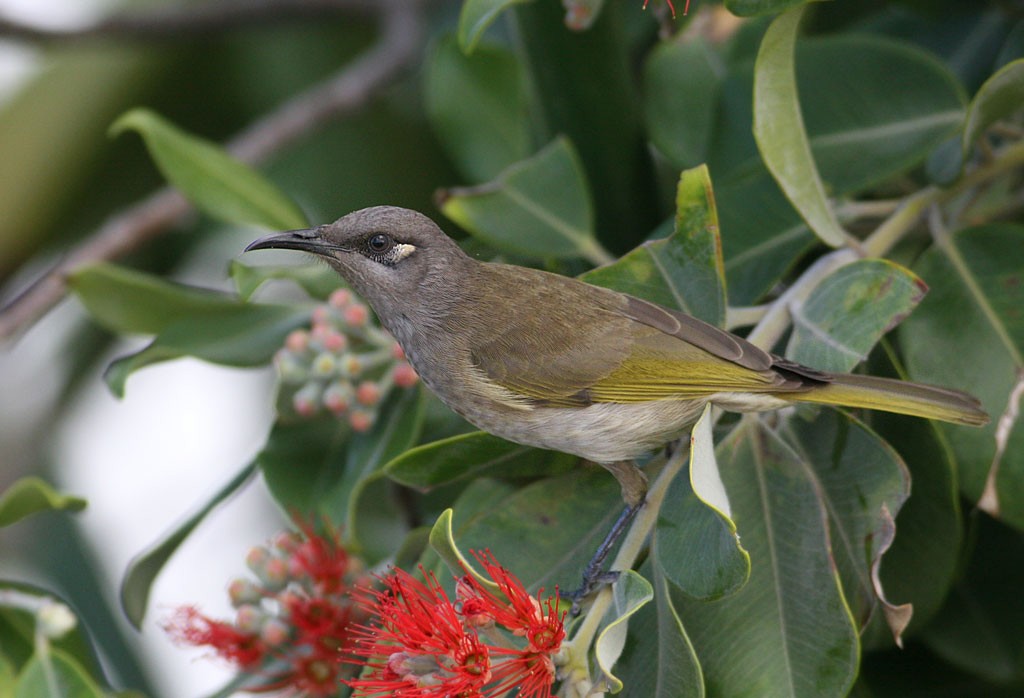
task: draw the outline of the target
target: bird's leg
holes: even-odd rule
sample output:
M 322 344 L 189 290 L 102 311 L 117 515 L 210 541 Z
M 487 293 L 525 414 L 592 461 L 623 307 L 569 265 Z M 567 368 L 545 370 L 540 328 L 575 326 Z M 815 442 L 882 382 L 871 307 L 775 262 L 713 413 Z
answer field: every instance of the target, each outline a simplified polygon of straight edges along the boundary
M 620 484 L 623 498 L 627 505 L 595 552 L 585 568 L 580 588 L 566 595 L 572 601 L 571 613 L 574 617 L 579 614 L 581 601 L 599 586 L 615 582 L 619 575 L 617 571 L 604 572 L 603 568 L 605 560 L 644 504 L 647 491 L 647 479 L 643 472 L 631 461 L 619 461 L 609 464 L 601 464 L 614 475 Z

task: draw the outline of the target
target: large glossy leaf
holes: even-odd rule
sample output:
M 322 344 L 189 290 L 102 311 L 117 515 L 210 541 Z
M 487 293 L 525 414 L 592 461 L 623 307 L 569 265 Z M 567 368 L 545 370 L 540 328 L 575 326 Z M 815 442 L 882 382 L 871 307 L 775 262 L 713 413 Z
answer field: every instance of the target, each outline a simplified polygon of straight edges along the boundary
M 245 303 L 229 295 L 168 282 L 154 276 L 106 263 L 101 263 L 77 269 L 70 277 L 69 283 L 96 321 L 111 330 L 122 333 L 157 334 L 155 340 L 141 351 L 113 362 L 104 377 L 115 395 L 122 396 L 126 380 L 132 372 L 147 365 L 188 355 L 211 362 L 234 366 L 255 366 L 267 363 L 291 329 L 308 322 L 310 309 L 294 306 Z
M 1024 258 L 1020 253 L 1024 228 L 1014 225 L 994 224 L 960 231 L 943 239 L 920 259 L 913 269 L 931 288 L 931 292 L 905 322 L 901 334 L 909 373 L 914 380 L 968 390 L 979 398 L 994 420 L 982 430 L 942 424 L 959 465 L 960 485 L 965 495 L 984 509 L 1024 529 L 1024 431 L 1020 422 L 1020 402 L 1024 386 L 1024 318 L 1019 309 L 1024 306 Z
M 475 187 L 448 189 L 442 196 L 441 209 L 450 218 L 479 238 L 500 249 L 534 257 L 582 257 L 597 263 L 609 261 L 594 237 L 594 217 L 582 166 L 572 145 L 564 138 L 559 138 L 535 155 L 506 169 L 492 182 Z
M 272 496 L 285 511 L 307 514 L 324 513 L 319 507 L 323 494 L 330 491 L 343 477 L 351 430 L 347 424 L 328 416 L 323 416 L 315 419 L 290 422 L 278 421 L 272 428 L 262 449 L 256 459 Z
M 674 233 L 667 238 L 645 243 L 613 263 L 583 274 L 580 278 L 589 283 L 613 288 L 688 313 L 713 324 L 722 325 L 725 318 L 725 274 L 722 260 L 717 212 L 707 167 L 701 166 L 682 173 L 677 187 L 676 210 Z
M 899 456 L 891 447 L 862 425 L 833 410 L 822 410 L 813 421 L 795 419 L 788 421 L 781 434 L 792 450 L 806 464 L 827 515 L 831 554 L 838 570 L 845 598 L 859 626 L 865 625 L 878 608 L 878 590 L 872 579 L 872 572 L 889 546 L 882 535 L 891 525 L 892 519 L 900 510 L 910 491 L 909 473 Z M 894 628 L 896 637 L 903 629 L 905 625 Z
M 717 185 L 715 194 L 719 209 L 722 229 L 722 240 L 729 301 L 733 306 L 753 304 L 777 284 L 779 280 L 817 240 L 806 224 L 793 209 L 765 170 L 761 168 L 755 176 Z
M 653 598 L 653 590 L 651 584 L 642 576 L 630 569 L 621 573 L 613 585 L 613 600 L 594 645 L 594 655 L 602 676 L 598 683 L 608 692 L 617 693 L 623 689 L 623 683 L 612 671 L 624 648 L 627 637 L 629 621 L 633 615 Z
M 46 481 L 34 476 L 19 478 L 0 493 L 0 527 L 7 526 L 35 513 L 46 511 L 68 511 L 75 512 L 83 510 L 87 503 L 84 499 L 71 495 L 62 494 L 53 489 Z
M 896 517 L 896 539 L 882 560 L 880 573 L 887 595 L 895 601 L 912 603 L 914 612 L 909 633 L 922 628 L 935 614 L 946 597 L 955 579 L 963 535 L 952 453 L 935 423 L 904 416 L 878 413 L 871 415 L 872 425 L 898 452 L 909 469 L 913 491 Z M 878 617 L 863 640 L 866 648 L 882 645 L 891 646 L 894 638 Z
M 254 462 L 244 468 L 210 498 L 200 504 L 183 520 L 132 559 L 125 573 L 120 590 L 121 605 L 129 621 L 136 629 L 140 629 L 147 609 L 150 590 L 154 581 L 163 567 L 178 548 L 207 515 L 250 481 L 257 469 Z
M 69 276 L 69 285 L 96 321 L 106 328 L 119 333 L 156 334 L 172 323 L 207 315 L 217 315 L 240 308 L 244 304 L 225 294 L 170 282 L 153 275 L 112 264 L 102 262 L 78 268 Z
M 960 85 L 947 67 L 925 51 L 889 39 L 867 36 L 839 36 L 801 40 L 796 47 L 796 87 L 803 97 L 800 108 L 815 163 L 829 193 L 835 196 L 857 192 L 886 180 L 923 162 L 931 151 L 956 133 L 963 122 L 966 98 Z M 749 97 L 753 76 L 745 69 L 736 69 L 722 83 L 722 115 L 717 123 L 709 161 L 719 188 L 737 176 L 753 176 L 759 160 L 749 123 L 754 117 Z
M 644 696 L 650 698 L 675 698 L 682 696 L 701 698 L 705 695 L 703 678 L 696 654 L 677 613 L 673 595 L 682 593 L 672 589 L 664 576 L 652 565 L 646 564 L 639 570 L 643 576 L 650 579 L 654 593 L 654 603 L 642 607 L 629 619 L 629 636 L 619 664 L 624 695 Z
M 338 288 L 341 284 L 338 274 L 327 265 L 278 266 L 249 266 L 233 259 L 228 268 L 239 297 L 243 300 L 249 300 L 256 290 L 269 280 L 287 280 L 295 283 L 313 298 L 326 299 L 332 291 Z
M 468 522 L 458 503 L 453 507 L 455 539 L 462 550 L 488 548 L 532 590 L 538 587 L 572 589 L 578 584 L 584 567 L 623 509 L 619 486 L 603 468 L 594 467 L 536 481 L 491 503 L 488 508 L 474 513 Z
M 515 4 L 531 0 L 467 0 L 463 3 L 459 19 L 458 32 L 459 44 L 463 51 L 469 53 L 473 52 L 485 31 L 505 9 Z
M 866 358 L 869 351 L 883 335 L 905 318 L 923 297 L 927 289 L 923 282 L 910 271 L 894 263 L 883 260 L 862 260 L 841 268 L 824 279 L 814 290 L 806 302 L 790 308 L 793 321 L 793 331 L 785 354 L 788 358 L 826 371 L 847 372 Z
M 404 485 L 426 491 L 434 487 L 470 478 L 485 477 L 502 477 L 509 478 L 559 474 L 574 466 L 577 458 L 551 451 L 544 451 L 516 444 L 483 432 L 472 432 L 447 438 L 408 450 L 385 465 L 384 472 L 392 479 Z
M 209 215 L 229 223 L 255 224 L 274 229 L 294 229 L 309 225 L 300 208 L 286 195 L 260 174 L 230 156 L 215 144 L 185 132 L 153 112 L 145 109 L 134 109 L 121 116 L 111 127 L 111 134 L 116 135 L 132 129 L 143 137 L 151 155 L 166 178 L 199 208 Z
M 346 537 L 349 543 L 373 560 L 380 559 L 392 553 L 407 531 L 393 493 L 394 486 L 385 476 L 383 468 L 387 463 L 411 447 L 419 439 L 423 423 L 424 401 L 419 390 L 401 391 L 391 397 L 370 432 L 356 435 L 349 446 L 344 472 L 340 480 L 324 496 L 324 506 L 330 510 L 333 518 L 346 521 Z
M 989 78 L 981 87 L 969 106 L 962 141 L 962 147 L 964 154 L 977 141 L 986 129 L 998 120 L 1008 117 L 1024 108 L 1024 59 L 1019 59 L 1003 67 Z
M 747 584 L 735 594 L 711 603 L 681 599 L 677 609 L 701 661 L 709 696 L 764 695 L 783 697 L 843 696 L 855 678 L 859 658 L 856 628 L 843 598 L 838 576 L 830 557 L 827 518 L 816 481 L 806 462 L 782 439 L 753 418 L 746 419 L 718 449 L 718 459 L 741 539 L 751 558 L 751 576 Z
M 292 329 L 309 324 L 309 310 L 301 307 L 254 304 L 227 309 L 222 313 L 201 316 L 176 322 L 164 328 L 151 343 L 138 352 L 119 358 L 110 364 L 104 374 L 104 379 L 115 396 L 123 396 L 128 377 L 136 370 L 160 362 L 188 356 L 223 365 L 239 367 L 253 367 L 267 364 Z
M 438 40 L 429 57 L 425 88 L 427 111 L 434 129 L 450 157 L 469 181 L 480 182 L 494 178 L 505 168 L 527 157 L 530 151 L 531 139 L 527 117 L 526 89 L 521 66 L 511 52 L 497 45 L 478 45 L 470 57 L 464 54 L 457 45 L 455 39 L 449 36 Z
M 755 66 L 754 87 L 754 135 L 764 162 L 790 201 L 814 232 L 825 242 L 833 246 L 843 245 L 846 236 L 829 203 L 812 154 L 805 129 L 797 91 L 794 56 L 797 31 L 804 10 L 800 8 L 784 13 L 773 22 L 763 39 Z
M 678 168 L 693 167 L 706 161 L 718 98 L 720 76 L 715 67 L 711 49 L 701 38 L 688 41 L 661 42 L 651 52 L 644 67 L 644 95 L 645 117 L 651 142 Z
M 1005 682 L 1024 679 L 1024 636 L 1020 632 L 1024 619 L 1024 610 L 1017 593 L 1024 581 L 1024 541 L 1018 532 L 981 515 L 974 523 L 977 528 L 977 539 L 972 548 L 971 556 L 943 609 L 923 631 L 922 638 L 929 647 L 952 664 L 992 681 Z
M 677 587 L 693 598 L 713 600 L 734 592 L 746 582 L 750 574 L 750 557 L 738 538 L 735 524 L 731 518 L 731 506 L 723 486 L 715 457 L 710 408 L 706 409 L 692 430 L 689 477 L 676 477 L 670 486 L 660 510 L 654 541 L 655 568 Z
M 724 5 L 733 13 L 739 16 L 756 16 L 781 12 L 797 5 L 805 4 L 812 0 L 725 0 Z
M 101 689 L 78 662 L 75 658 L 58 649 L 52 649 L 42 655 L 38 654 L 22 669 L 13 691 L 14 698 L 38 698 L 42 696 L 49 698 L 107 698 L 107 692 Z

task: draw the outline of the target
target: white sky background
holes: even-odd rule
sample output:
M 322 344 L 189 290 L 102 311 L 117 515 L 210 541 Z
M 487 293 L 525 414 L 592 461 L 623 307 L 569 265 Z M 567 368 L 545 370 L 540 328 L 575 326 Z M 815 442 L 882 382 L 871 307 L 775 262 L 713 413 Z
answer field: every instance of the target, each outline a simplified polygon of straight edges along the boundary
M 129 560 L 234 475 L 259 450 L 272 418 L 272 379 L 269 371 L 225 369 L 186 359 L 146 368 L 128 379 L 126 397 L 119 402 L 109 393 L 98 374 L 84 380 L 85 387 L 54 442 L 54 461 L 61 464 L 60 487 L 88 499 L 89 507 L 75 517 L 92 542 L 103 566 L 104 586 L 114 607 L 121 578 Z M 259 481 L 214 514 L 190 537 L 164 570 L 153 589 L 143 634 L 129 630 L 163 698 L 201 696 L 221 686 L 233 673 L 201 650 L 191 651 L 171 644 L 157 623 L 176 606 L 193 602 L 215 617 L 231 616 L 225 588 L 232 577 L 245 574 L 244 553 L 282 528 L 282 522 Z M 81 313 L 76 301 L 68 301 L 15 345 L 0 351 L 0 374 L 8 400 L 0 399 L 0 418 L 9 429 L 30 420 L 34 410 L 44 409 L 57 384 L 52 369 L 60 363 L 61 339 Z M 109 0 L 0 0 L 0 14 L 50 26 L 74 26 L 117 4 Z M 39 68 L 36 52 L 23 45 L 0 42 L 0 104 Z M 228 231 L 198 257 L 207 261 L 206 269 L 191 271 L 208 285 L 248 241 L 251 231 Z M 108 359 L 140 347 L 138 343 L 120 345 Z

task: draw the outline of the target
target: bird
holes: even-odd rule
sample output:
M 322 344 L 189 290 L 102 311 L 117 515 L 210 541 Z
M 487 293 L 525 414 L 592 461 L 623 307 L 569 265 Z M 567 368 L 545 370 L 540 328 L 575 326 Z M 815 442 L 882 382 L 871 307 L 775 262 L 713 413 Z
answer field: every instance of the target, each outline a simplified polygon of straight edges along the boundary
M 628 294 L 537 269 L 475 259 L 464 252 L 431 218 L 416 211 L 392 206 L 377 206 L 354 211 L 327 225 L 266 235 L 250 244 L 245 251 L 276 248 L 305 251 L 325 260 L 373 309 L 383 326 L 392 334 L 423 381 L 449 408 L 480 429 L 519 444 L 569 453 L 604 466 L 618 479 L 627 508 L 616 527 L 633 517 L 646 496 L 646 481 L 634 461 L 681 437 L 709 403 L 728 411 L 761 412 L 803 403 L 874 409 L 975 426 L 986 424 L 988 417 L 977 399 L 961 391 L 881 377 L 818 370 L 780 357 L 712 324 Z

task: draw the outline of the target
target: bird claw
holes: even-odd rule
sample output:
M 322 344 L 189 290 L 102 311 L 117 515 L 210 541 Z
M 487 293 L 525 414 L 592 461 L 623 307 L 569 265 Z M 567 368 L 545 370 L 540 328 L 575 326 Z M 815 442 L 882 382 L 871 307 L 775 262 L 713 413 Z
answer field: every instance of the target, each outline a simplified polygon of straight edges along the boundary
M 597 590 L 606 585 L 614 584 L 619 578 L 621 573 L 617 571 L 590 570 L 589 565 L 587 570 L 584 574 L 582 582 L 580 587 L 570 592 L 561 592 L 560 597 L 573 601 L 570 610 L 570 616 L 575 617 L 580 614 L 584 599 Z

